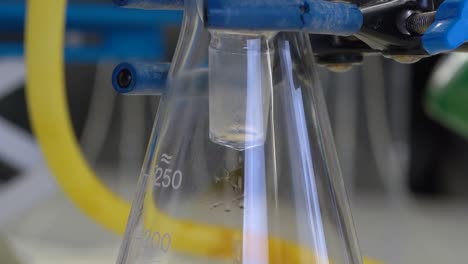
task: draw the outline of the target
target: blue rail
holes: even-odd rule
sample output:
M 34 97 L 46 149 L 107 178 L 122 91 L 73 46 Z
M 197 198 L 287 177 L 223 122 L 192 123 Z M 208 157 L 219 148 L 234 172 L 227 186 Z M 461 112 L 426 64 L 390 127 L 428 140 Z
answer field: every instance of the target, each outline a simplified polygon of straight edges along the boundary
M 69 4 L 67 11 L 67 31 L 68 37 L 66 43 L 65 56 L 68 62 L 94 62 L 98 60 L 141 60 L 152 61 L 161 59 L 165 52 L 163 28 L 167 26 L 178 26 L 182 19 L 182 12 L 175 10 L 137 10 L 121 9 L 111 3 L 107 5 L 87 4 Z M 22 36 L 24 29 L 25 5 L 21 3 L 0 3 L 0 36 Z M 23 45 L 20 41 L 12 42 L 2 41 L 0 45 L 0 56 L 14 56 L 23 54 Z M 78 35 L 85 38 L 77 38 L 71 37 Z

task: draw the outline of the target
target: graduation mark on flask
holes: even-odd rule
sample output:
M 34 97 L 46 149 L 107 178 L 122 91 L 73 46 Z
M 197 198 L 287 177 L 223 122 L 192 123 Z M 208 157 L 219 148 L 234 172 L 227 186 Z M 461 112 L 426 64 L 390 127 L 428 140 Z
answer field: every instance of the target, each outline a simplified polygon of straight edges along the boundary
M 164 233 L 162 234 L 161 232 L 157 231 L 146 230 L 144 234 L 144 243 L 146 247 L 149 247 L 154 250 L 159 250 L 165 253 L 169 251 L 171 245 L 172 239 L 170 234 L 168 233 Z
M 175 190 L 179 189 L 181 187 L 183 180 L 183 173 L 177 169 L 175 170 L 167 168 L 163 168 L 157 165 L 155 172 L 155 177 L 154 186 L 156 187 L 171 188 Z M 169 166 L 171 161 L 173 157 L 164 153 L 163 153 L 160 160 L 161 162 L 161 166 L 165 164 Z

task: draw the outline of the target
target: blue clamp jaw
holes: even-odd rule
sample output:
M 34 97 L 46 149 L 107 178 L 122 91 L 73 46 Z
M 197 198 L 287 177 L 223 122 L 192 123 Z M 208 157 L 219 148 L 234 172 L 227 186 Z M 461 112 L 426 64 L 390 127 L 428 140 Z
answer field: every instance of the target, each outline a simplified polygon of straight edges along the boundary
M 432 24 L 426 31 L 422 37 L 423 48 L 430 54 L 432 55 L 453 50 L 457 48 L 468 40 L 468 0 L 445 0 L 439 7 L 435 16 L 435 20 Z
M 357 5 L 340 2 L 331 2 L 323 0 L 272 0 L 267 3 L 259 4 L 255 1 L 247 0 L 206 0 L 206 25 L 208 28 L 237 30 L 284 31 L 302 31 L 317 34 L 344 35 L 351 35 L 359 31 L 362 25 L 363 20 L 363 16 Z
M 363 19 L 362 13 L 356 5 L 348 3 L 338 2 L 332 2 L 324 0 L 271 0 L 267 2 L 262 1 L 242 0 L 204 0 L 205 18 L 205 23 L 206 27 L 216 29 L 243 30 L 280 31 L 301 31 L 318 34 L 345 35 L 351 35 L 359 31 L 362 25 Z M 132 8 L 155 9 L 183 9 L 183 0 L 112 0 L 119 6 Z

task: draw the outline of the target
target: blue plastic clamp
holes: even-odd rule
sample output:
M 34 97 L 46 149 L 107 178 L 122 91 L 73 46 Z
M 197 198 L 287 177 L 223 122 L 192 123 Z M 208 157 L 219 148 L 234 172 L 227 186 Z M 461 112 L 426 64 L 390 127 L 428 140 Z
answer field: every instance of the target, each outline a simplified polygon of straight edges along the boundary
M 127 8 L 146 9 L 183 9 L 184 5 L 184 0 L 113 0 L 114 3 L 119 6 Z M 188 0 L 191 1 L 196 1 L 194 0 Z
M 244 0 L 207 0 L 206 5 L 207 5 L 206 24 L 208 28 L 231 29 L 294 31 L 299 30 L 319 34 L 348 35 L 358 32 L 361 28 L 363 21 L 363 17 L 362 13 L 356 5 L 342 2 L 331 2 L 323 0 L 276 0 L 266 1 Z
M 159 95 L 165 92 L 165 84 L 167 79 L 167 75 L 170 67 L 170 63 L 142 64 L 133 64 L 125 62 L 118 65 L 114 70 L 112 76 L 112 84 L 114 89 L 119 93 L 129 95 Z
M 435 20 L 422 37 L 423 48 L 430 54 L 432 55 L 455 49 L 468 40 L 468 0 L 445 0 L 439 7 L 436 13 Z

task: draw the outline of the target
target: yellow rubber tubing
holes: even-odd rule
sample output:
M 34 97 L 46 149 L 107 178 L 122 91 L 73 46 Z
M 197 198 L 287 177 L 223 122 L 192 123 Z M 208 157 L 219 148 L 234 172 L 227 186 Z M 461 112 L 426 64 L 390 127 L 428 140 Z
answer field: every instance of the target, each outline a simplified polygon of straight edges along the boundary
M 75 136 L 70 119 L 64 81 L 64 60 L 63 55 L 64 43 L 66 0 L 28 0 L 28 11 L 26 25 L 26 55 L 27 79 L 26 94 L 31 124 L 48 164 L 60 187 L 76 206 L 92 219 L 103 226 L 118 234 L 123 234 L 126 226 L 126 221 L 130 211 L 130 204 L 113 193 L 98 179 L 82 154 Z M 216 253 L 227 256 L 232 255 L 229 251 L 225 252 L 219 248 L 224 242 L 222 237 L 235 235 L 235 231 L 179 221 L 175 219 L 170 219 L 164 215 L 160 214 L 156 217 L 169 228 L 170 227 L 182 237 L 189 231 L 196 231 L 201 233 L 196 237 L 205 237 L 208 241 L 214 238 L 216 246 L 209 247 L 205 249 L 197 247 L 190 241 L 181 240 L 177 249 L 188 252 L 216 257 Z M 295 246 L 285 250 L 290 253 L 297 253 L 301 251 Z M 365 264 L 380 263 L 369 259 L 365 259 Z M 274 243 L 269 246 L 278 247 L 279 243 Z M 214 247 L 220 252 L 213 252 Z
M 118 234 L 123 234 L 130 209 L 130 204 L 111 192 L 94 174 L 81 152 L 71 124 L 64 81 L 64 60 L 63 56 L 64 46 L 66 0 L 28 0 L 26 27 L 26 61 L 27 73 L 26 98 L 32 127 L 50 169 L 60 187 L 76 206 L 81 209 L 84 213 L 98 223 Z

